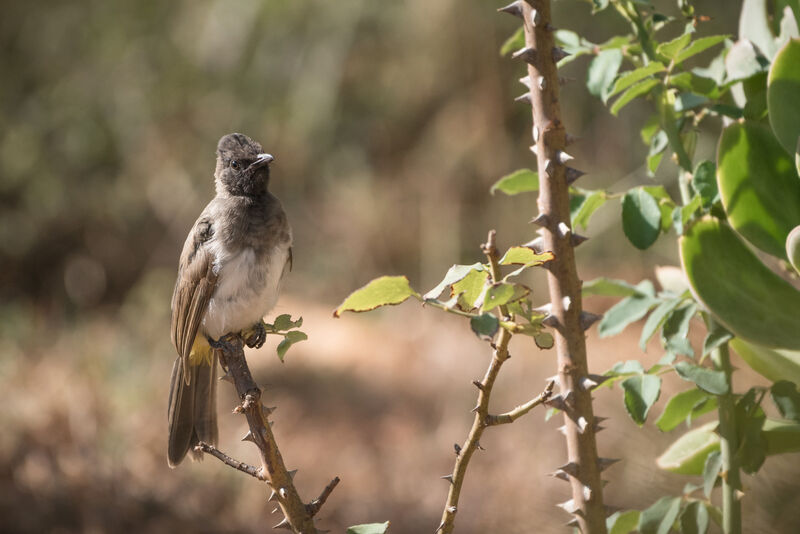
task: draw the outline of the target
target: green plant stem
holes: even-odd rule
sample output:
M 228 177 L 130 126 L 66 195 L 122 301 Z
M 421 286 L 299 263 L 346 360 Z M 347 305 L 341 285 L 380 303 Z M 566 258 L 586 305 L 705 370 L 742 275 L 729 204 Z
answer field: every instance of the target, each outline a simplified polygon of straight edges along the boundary
M 732 374 L 733 370 L 730 359 L 728 344 L 725 343 L 712 351 L 711 358 L 717 368 L 724 372 L 728 389 L 728 393 L 717 396 L 719 423 L 720 447 L 722 462 L 722 493 L 723 533 L 728 534 L 741 534 L 742 526 L 741 503 L 737 495 L 741 487 L 740 471 L 736 455 L 738 448 L 738 433 L 735 410 L 735 398 L 733 392 Z M 706 317 L 706 322 L 709 328 L 713 327 L 714 321 L 711 317 Z

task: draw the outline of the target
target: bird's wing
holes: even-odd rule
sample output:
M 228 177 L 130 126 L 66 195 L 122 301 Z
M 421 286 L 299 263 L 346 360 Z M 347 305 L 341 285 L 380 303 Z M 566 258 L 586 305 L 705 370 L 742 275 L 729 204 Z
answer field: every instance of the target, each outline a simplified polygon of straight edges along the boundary
M 171 339 L 183 363 L 184 375 L 187 385 L 191 376 L 189 369 L 189 358 L 195 338 L 216 285 L 218 276 L 214 271 L 214 257 L 205 244 L 213 234 L 213 224 L 208 218 L 200 217 L 187 238 L 182 252 L 178 275 L 172 299 Z

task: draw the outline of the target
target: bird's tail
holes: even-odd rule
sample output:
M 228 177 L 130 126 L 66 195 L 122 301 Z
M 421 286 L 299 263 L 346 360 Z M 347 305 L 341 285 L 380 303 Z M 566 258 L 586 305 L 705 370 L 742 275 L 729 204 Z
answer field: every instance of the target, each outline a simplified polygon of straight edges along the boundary
M 202 454 L 194 452 L 194 447 L 202 441 L 216 446 L 218 439 L 216 401 L 217 379 L 217 353 L 207 345 L 197 349 L 210 352 L 206 357 L 191 358 L 188 368 L 191 375 L 189 381 L 184 380 L 184 368 L 182 360 L 179 356 L 174 363 L 171 379 L 168 414 L 168 462 L 170 467 L 176 467 L 190 451 L 194 460 L 200 459 Z

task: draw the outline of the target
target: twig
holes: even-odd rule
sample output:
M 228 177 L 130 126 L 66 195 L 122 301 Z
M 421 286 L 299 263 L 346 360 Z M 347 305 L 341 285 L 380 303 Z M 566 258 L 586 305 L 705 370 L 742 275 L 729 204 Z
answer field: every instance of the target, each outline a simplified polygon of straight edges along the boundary
M 473 409 L 475 416 L 467 438 L 462 446 L 455 445 L 456 459 L 452 473 L 443 477 L 450 482 L 448 496 L 437 532 L 447 534 L 453 532 L 460 494 L 468 466 L 474 452 L 479 449 L 483 450 L 480 444 L 480 439 L 485 429 L 492 425 L 488 411 L 491 393 L 502 364 L 509 358 L 508 345 L 512 335 L 507 328 L 501 328 L 493 352 L 490 364 L 483 379 L 472 383 L 478 388 L 478 403 Z M 489 262 L 491 279 L 496 281 L 501 279 L 498 254 L 495 243 L 496 234 L 493 229 L 488 236 L 487 243 L 481 247 Z M 551 383 L 546 390 L 535 399 L 513 411 L 520 410 L 517 418 L 543 402 L 548 398 L 552 389 Z M 504 306 L 500 306 L 500 314 L 504 317 L 508 317 L 508 309 Z
M 340 482 L 340 478 L 337 476 L 325 487 L 319 497 L 307 505 L 307 509 L 310 515 L 312 516 L 316 515 L 321 508 L 323 506 L 334 489 Z
M 215 456 L 227 464 L 264 481 L 273 489 L 269 500 L 276 500 L 284 515 L 284 519 L 272 528 L 286 528 L 295 533 L 314 534 L 318 532 L 314 524 L 313 518 L 338 482 L 338 477 L 326 487 L 319 499 L 307 505 L 301 499 L 293 483 L 294 471 L 287 470 L 268 421 L 268 415 L 273 410 L 263 406 L 261 402 L 261 390 L 252 377 L 244 355 L 242 337 L 232 334 L 225 337 L 227 348 L 217 350 L 221 364 L 226 372 L 225 378 L 231 379 L 242 402 L 234 412 L 245 414 L 250 430 L 242 440 L 252 441 L 258 447 L 262 464 L 260 469 L 243 464 L 204 444 L 197 446 L 202 450 Z
M 262 481 L 268 481 L 262 473 L 261 469 L 237 460 L 227 455 L 212 445 L 201 441 L 195 447 L 195 451 L 202 452 L 210 454 L 227 465 L 256 478 Z
M 518 406 L 510 411 L 497 415 L 488 415 L 485 423 L 489 426 L 505 424 L 511 423 L 529 412 L 535 407 L 546 402 L 551 397 L 555 381 L 550 381 L 544 390 L 538 396 L 526 403 Z

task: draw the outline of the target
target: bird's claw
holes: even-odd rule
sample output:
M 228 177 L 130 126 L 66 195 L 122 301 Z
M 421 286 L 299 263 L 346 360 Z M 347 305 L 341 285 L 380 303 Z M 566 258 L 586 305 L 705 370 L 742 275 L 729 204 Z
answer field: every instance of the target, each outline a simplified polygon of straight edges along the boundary
M 267 332 L 266 333 L 265 323 L 261 320 L 243 333 L 245 344 L 250 348 L 261 348 L 265 343 Z
M 208 342 L 211 347 L 216 350 L 220 350 L 226 353 L 232 353 L 237 349 L 231 342 L 228 338 L 228 336 L 222 336 L 216 341 L 209 337 L 207 337 Z

